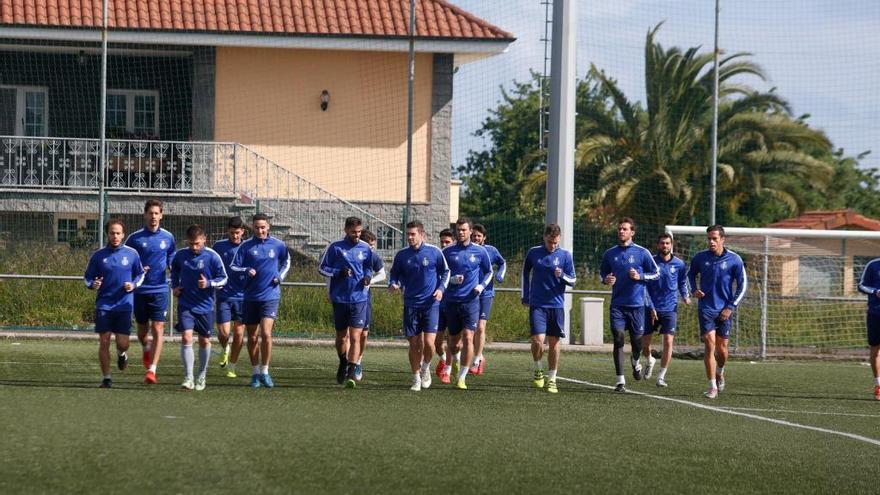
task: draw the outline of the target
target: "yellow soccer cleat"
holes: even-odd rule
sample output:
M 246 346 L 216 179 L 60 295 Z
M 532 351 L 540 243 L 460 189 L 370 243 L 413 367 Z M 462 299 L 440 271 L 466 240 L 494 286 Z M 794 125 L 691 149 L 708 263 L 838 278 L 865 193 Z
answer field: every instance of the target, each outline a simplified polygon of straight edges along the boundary
M 463 390 L 467 390 L 467 386 L 464 379 L 458 379 L 455 385 L 457 389 Z
M 549 393 L 554 394 L 558 393 L 556 378 L 554 377 L 555 378 L 550 378 L 546 380 L 546 391 Z
M 542 370 L 535 370 L 533 378 L 533 384 L 535 388 L 543 388 L 545 384 L 545 379 L 544 374 Z

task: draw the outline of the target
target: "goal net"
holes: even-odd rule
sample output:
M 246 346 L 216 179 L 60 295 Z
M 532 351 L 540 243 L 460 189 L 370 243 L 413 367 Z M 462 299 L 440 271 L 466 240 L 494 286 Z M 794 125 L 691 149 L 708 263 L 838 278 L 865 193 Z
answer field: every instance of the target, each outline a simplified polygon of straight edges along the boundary
M 730 339 L 731 349 L 738 354 L 759 356 L 813 354 L 858 355 L 866 346 L 865 319 L 866 303 L 865 296 L 858 292 L 857 285 L 865 265 L 880 252 L 880 232 L 789 229 L 726 228 L 725 247 L 741 255 L 745 265 L 748 279 L 747 292 L 737 311 Z M 696 253 L 707 248 L 706 227 L 673 225 L 666 228 L 674 237 L 676 254 L 688 263 Z M 696 312 L 689 307 L 682 330 L 691 323 L 696 331 Z

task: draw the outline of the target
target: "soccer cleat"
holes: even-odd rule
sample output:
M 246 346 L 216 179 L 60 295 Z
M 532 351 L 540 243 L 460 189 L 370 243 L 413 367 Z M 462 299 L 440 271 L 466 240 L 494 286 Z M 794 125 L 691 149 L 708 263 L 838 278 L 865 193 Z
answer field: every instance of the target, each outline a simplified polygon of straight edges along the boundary
M 157 384 L 158 382 L 155 372 L 151 371 L 147 371 L 145 375 L 144 382 L 144 383 L 149 384 Z
M 363 369 L 362 365 L 359 363 L 355 365 L 354 378 L 357 381 L 361 381 L 363 377 Z
M 261 376 L 259 373 L 255 373 L 251 375 L 250 387 L 253 388 L 260 388 L 261 386 Z
M 653 369 L 655 365 L 656 359 L 652 357 L 650 357 L 647 362 L 646 366 L 644 370 L 644 379 L 647 379 L 646 380 L 651 378 L 653 374 Z
M 452 365 L 451 366 L 451 370 L 450 375 L 452 376 L 456 376 L 456 378 L 459 374 L 460 368 L 458 361 L 453 361 Z
M 638 381 L 642 379 L 642 368 L 640 364 L 636 362 L 633 366 L 632 369 L 632 373 L 634 380 Z
M 441 381 L 444 373 L 448 376 L 448 368 L 444 360 L 441 359 L 438 363 L 438 364 L 435 371 L 437 376 L 441 378 Z M 447 383 L 449 382 L 445 382 L 443 383 Z
M 151 357 L 151 353 L 145 350 L 142 354 L 142 363 L 145 369 L 149 369 L 152 360 Z
M 344 384 L 345 388 L 353 389 L 357 387 L 357 383 L 354 378 L 353 376 L 349 376 L 344 380 Z
M 117 360 L 117 365 L 119 370 L 124 370 L 127 368 L 128 364 L 128 360 L 127 353 L 123 353 L 118 355 Z
M 430 370 L 428 369 L 420 372 L 420 380 L 421 388 L 426 389 L 430 388 L 432 384 L 432 380 Z
M 237 374 L 234 368 L 231 367 L 226 371 L 225 376 L 229 378 L 237 378 Z
M 713 399 L 717 398 L 719 392 L 717 388 L 711 388 L 704 392 L 704 396 L 709 399 Z
M 347 361 L 342 360 L 339 364 L 336 375 L 336 380 L 338 384 L 343 384 L 345 380 L 346 376 L 347 366 Z
M 546 391 L 553 394 L 558 393 L 556 378 L 554 377 L 555 378 L 550 378 L 546 380 Z
M 205 377 L 198 377 L 195 384 L 195 390 L 197 391 L 201 391 L 205 390 L 206 386 L 206 381 Z
M 222 368 L 226 367 L 229 361 L 229 353 L 230 347 L 231 346 L 227 345 L 222 352 L 220 357 L 219 366 Z
M 658 378 L 656 382 L 656 386 L 661 388 L 665 388 L 669 386 L 668 385 L 664 378 Z
M 420 391 L 422 387 L 421 383 L 422 383 L 421 379 L 420 377 L 416 377 L 414 376 L 412 380 L 410 390 L 416 392 Z
M 533 384 L 535 388 L 543 388 L 545 383 L 545 379 L 544 374 L 542 370 L 535 370 L 533 376 Z
M 451 378 L 448 367 L 445 367 L 442 373 L 439 374 L 440 380 L 442 383 L 446 384 L 450 384 L 451 382 Z
M 880 401 L 880 385 L 878 385 L 874 387 L 874 399 Z
M 196 387 L 192 378 L 186 378 L 181 384 L 181 389 L 189 391 L 193 390 Z
M 484 371 L 484 367 L 485 359 L 486 358 L 481 359 L 477 368 L 477 372 L 474 374 L 479 375 L 483 375 Z
M 725 388 L 726 384 L 725 380 L 723 375 L 716 375 L 717 386 L 718 392 L 723 392 Z
M 100 388 L 112 388 L 112 379 L 108 378 L 104 378 L 101 383 L 99 387 Z
M 625 383 L 617 383 L 614 389 L 615 392 L 626 392 L 626 390 Z
M 460 378 L 456 381 L 455 387 L 458 389 L 463 390 L 467 390 L 467 387 L 465 380 L 466 379 Z
M 270 388 L 270 389 L 274 387 L 274 384 L 269 374 L 267 373 L 263 373 L 259 376 L 259 380 L 262 386 L 266 388 Z

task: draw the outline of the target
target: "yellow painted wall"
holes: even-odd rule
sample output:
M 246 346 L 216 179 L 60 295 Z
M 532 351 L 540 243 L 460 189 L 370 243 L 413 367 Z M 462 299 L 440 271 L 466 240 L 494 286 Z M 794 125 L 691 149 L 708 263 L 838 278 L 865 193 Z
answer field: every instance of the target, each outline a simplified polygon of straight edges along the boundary
M 406 174 L 407 53 L 240 48 L 217 47 L 216 54 L 215 140 L 239 142 L 343 198 L 358 201 L 405 201 Z M 413 202 L 430 202 L 430 138 L 432 59 L 431 54 L 418 54 L 416 66 L 413 155 Z M 283 195 L 294 190 L 268 171 L 240 165 L 238 180 L 253 187 L 274 188 Z M 331 95 L 327 112 L 320 110 L 320 94 L 325 88 Z

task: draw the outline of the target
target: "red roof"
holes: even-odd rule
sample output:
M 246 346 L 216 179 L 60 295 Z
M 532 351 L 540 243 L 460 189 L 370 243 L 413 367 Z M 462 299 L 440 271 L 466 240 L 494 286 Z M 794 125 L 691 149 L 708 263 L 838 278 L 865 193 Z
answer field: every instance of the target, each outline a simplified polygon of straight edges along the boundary
M 779 221 L 768 225 L 769 228 L 801 229 L 834 230 L 840 229 L 853 230 L 880 231 L 880 220 L 869 218 L 859 214 L 850 209 L 841 209 L 843 210 L 823 211 L 814 211 L 808 212 L 798 217 Z
M 407 36 L 409 19 L 409 0 L 108 0 L 108 26 L 114 29 L 266 34 L 400 37 Z M 98 0 L 0 0 L 0 25 L 43 27 L 99 28 L 102 23 L 102 2 Z M 420 38 L 495 40 L 513 40 L 513 35 L 443 0 L 416 0 L 416 32 Z

